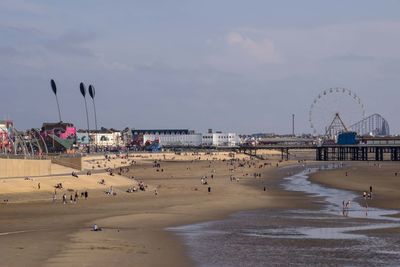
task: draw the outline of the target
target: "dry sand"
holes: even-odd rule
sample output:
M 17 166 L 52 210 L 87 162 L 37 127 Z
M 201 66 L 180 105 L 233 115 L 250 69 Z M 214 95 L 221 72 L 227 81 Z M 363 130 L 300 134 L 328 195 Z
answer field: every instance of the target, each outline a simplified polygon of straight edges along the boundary
M 266 161 L 254 161 L 251 167 L 238 168 L 232 173 L 232 166 L 221 160 L 211 162 L 204 160 L 187 161 L 172 159 L 161 162 L 161 168 L 152 168 L 153 155 L 145 160 L 142 155 L 141 160 L 133 166 L 128 176 L 134 176 L 135 180 L 119 176 L 109 176 L 105 174 L 98 174 L 76 178 L 68 176 L 34 178 L 34 181 L 18 180 L 0 180 L 1 185 L 9 183 L 9 187 L 1 186 L 0 197 L 10 196 L 11 202 L 0 206 L 0 255 L 3 266 L 103 266 L 117 263 L 123 266 L 189 266 L 193 264 L 186 254 L 185 249 L 176 236 L 164 230 L 168 227 L 223 218 L 235 211 L 263 208 L 303 207 L 310 204 L 303 194 L 286 192 L 279 189 L 277 185 L 282 177 L 287 175 L 288 169 L 276 168 L 276 162 L 259 169 Z M 65 188 L 77 190 L 89 189 L 89 200 L 79 199 L 77 204 L 61 204 L 60 200 L 53 204 L 50 197 L 54 183 L 62 181 Z M 149 185 L 147 192 L 125 193 L 128 187 L 136 184 L 140 179 Z M 116 196 L 104 195 L 104 189 L 113 184 Z M 104 229 L 100 232 L 89 231 L 94 222 Z M 208 176 L 208 185 L 202 185 L 199 180 L 203 176 Z M 107 186 L 103 186 L 97 183 L 100 177 L 105 178 Z M 253 172 L 262 173 L 262 178 L 254 178 Z M 239 178 L 239 182 L 230 180 L 230 175 Z M 41 190 L 35 188 L 40 180 Z M 286 162 L 279 165 L 293 164 L 295 162 Z M 206 190 L 211 186 L 211 194 Z M 267 191 L 263 191 L 263 186 L 267 186 Z M 158 195 L 153 192 L 157 187 Z M 26 200 L 42 200 L 34 202 Z M 21 191 L 14 192 L 16 188 Z
M 151 153 L 143 152 L 136 152 L 132 153 L 128 153 L 128 159 L 124 153 L 117 154 L 111 154 L 109 159 L 105 159 L 103 155 L 90 156 L 83 159 L 83 169 L 88 170 L 93 170 L 109 168 L 117 168 L 121 166 L 129 166 L 131 161 L 134 161 L 138 163 L 151 162 L 155 160 L 174 161 L 188 161 L 197 160 L 201 161 L 210 160 L 226 160 L 234 158 L 241 160 L 248 160 L 249 156 L 244 154 L 231 152 L 178 152 L 180 153 L 166 152 Z M 272 160 L 280 158 L 282 152 L 273 150 L 258 150 L 257 154 Z

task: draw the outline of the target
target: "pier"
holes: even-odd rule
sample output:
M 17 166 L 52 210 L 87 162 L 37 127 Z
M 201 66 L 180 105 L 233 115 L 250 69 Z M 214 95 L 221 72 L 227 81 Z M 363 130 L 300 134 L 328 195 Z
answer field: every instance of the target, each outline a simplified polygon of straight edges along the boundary
M 347 146 L 333 145 L 326 146 L 316 147 L 316 160 L 321 161 L 400 161 L 400 146 L 376 145 L 349 145 Z
M 400 161 L 400 145 L 365 145 L 361 144 L 357 145 L 338 145 L 334 144 L 332 145 L 324 145 L 320 146 L 314 145 L 271 145 L 265 146 L 243 147 L 236 148 L 238 151 L 252 156 L 256 156 L 259 149 L 267 149 L 281 151 L 281 160 L 288 160 L 290 155 L 289 150 L 315 150 L 316 160 L 319 161 Z

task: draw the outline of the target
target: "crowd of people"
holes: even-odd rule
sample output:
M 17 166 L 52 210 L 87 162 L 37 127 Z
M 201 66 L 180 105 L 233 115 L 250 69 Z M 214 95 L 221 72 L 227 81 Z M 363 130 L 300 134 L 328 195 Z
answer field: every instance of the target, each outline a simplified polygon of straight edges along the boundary
M 230 181 L 240 181 L 238 176 L 243 175 L 243 177 L 252 177 L 256 178 L 261 177 L 261 172 L 246 172 L 245 169 L 259 169 L 264 168 L 270 165 L 270 163 L 255 160 L 241 159 L 232 157 L 231 159 L 220 159 L 216 157 L 212 158 L 212 153 L 210 153 L 210 157 L 206 160 L 199 155 L 198 160 L 197 158 L 188 162 L 186 169 L 190 172 L 192 170 L 190 163 L 198 162 L 205 162 L 208 166 L 207 174 L 202 176 L 200 179 L 201 185 L 208 185 L 208 192 L 211 192 L 210 182 L 214 179 L 216 174 L 215 163 L 218 162 L 224 162 L 229 169 L 230 175 L 229 174 Z M 89 161 L 89 163 L 95 163 L 99 168 L 104 165 L 104 169 L 109 176 L 115 176 L 116 171 L 120 175 L 128 175 L 136 163 L 136 162 L 123 155 L 105 155 L 103 160 L 100 159 Z M 74 190 L 74 193 L 68 193 L 74 189 L 65 189 L 61 181 L 54 186 L 53 202 L 57 202 L 57 193 L 61 192 L 61 200 L 63 204 L 72 203 L 77 203 L 79 199 L 88 199 L 88 194 L 87 190 L 81 192 L 81 194 Z M 148 185 L 141 180 L 137 181 L 133 175 L 129 177 L 134 181 L 133 185 L 127 188 L 126 192 L 131 193 L 141 191 L 148 191 Z M 109 187 L 105 190 L 105 194 L 115 196 L 117 193 L 113 186 L 112 182 L 110 186 L 106 181 L 107 178 L 98 178 L 97 170 L 94 176 L 99 179 L 97 183 L 104 186 L 108 185 Z M 163 160 L 158 159 L 153 161 L 153 169 L 157 172 L 164 173 L 165 168 L 163 165 Z M 123 166 L 115 168 L 107 167 L 107 162 L 110 162 L 116 159 L 122 159 L 121 164 L 125 164 Z M 91 169 L 86 171 L 86 176 L 92 176 L 92 170 L 96 168 L 94 164 Z M 75 178 L 79 178 L 80 172 L 74 171 L 70 175 Z M 158 189 L 153 189 L 154 195 L 158 195 L 159 193 Z M 41 184 L 37 182 L 37 190 L 41 189 Z M 238 171 L 239 169 L 245 170 L 239 175 Z M 196 152 L 192 154 L 195 156 Z M 26 179 L 30 179 L 28 176 Z

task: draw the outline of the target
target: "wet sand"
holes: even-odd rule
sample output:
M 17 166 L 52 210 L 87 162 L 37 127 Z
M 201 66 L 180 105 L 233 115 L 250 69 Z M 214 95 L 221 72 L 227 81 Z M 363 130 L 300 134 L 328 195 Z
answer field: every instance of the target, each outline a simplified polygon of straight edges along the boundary
M 307 192 L 317 208 L 312 210 L 308 205 L 301 207 L 296 205 L 281 209 L 274 209 L 270 208 L 236 213 L 226 219 L 177 227 L 171 229 L 184 238 L 190 249 L 189 253 L 199 266 L 263 266 L 267 265 L 336 266 L 397 266 L 400 259 L 398 237 L 392 233 L 398 233 L 399 219 L 384 216 L 395 212 L 370 207 L 367 213 L 363 207 L 353 201 L 358 197 L 352 192 L 318 185 L 309 181 L 307 176 L 313 171 L 307 167 L 303 172 L 296 173 L 285 179 L 281 179 L 283 187 L 289 191 Z M 342 199 L 349 199 L 353 202 L 346 212 L 342 211 Z M 322 164 L 330 167 L 333 164 Z
M 324 170 L 311 175 L 311 180 L 330 187 L 351 190 L 357 192 L 360 197 L 356 200 L 361 203 L 363 200 L 362 195 L 364 191 L 368 192 L 371 185 L 374 193 L 372 200 L 368 200 L 368 205 L 374 207 L 389 209 L 400 209 L 400 196 L 399 192 L 400 188 L 400 166 L 398 163 L 388 162 L 381 163 L 373 162 L 345 162 L 345 167 L 341 169 L 329 170 Z M 397 177 L 395 174 L 397 171 Z
M 52 204 L 50 199 L 43 202 L 41 192 L 19 193 L 12 197 L 17 202 L 19 195 L 23 203 L 9 203 L 0 206 L 0 256 L 5 266 L 80 266 L 107 265 L 116 263 L 125 266 L 190 266 L 194 264 L 186 253 L 186 249 L 177 237 L 163 229 L 169 227 L 224 218 L 235 211 L 265 208 L 278 209 L 289 207 L 309 206 L 309 200 L 300 193 L 283 192 L 278 185 L 279 179 L 287 175 L 288 170 L 284 168 L 277 168 L 275 164 L 259 169 L 260 161 L 253 161 L 255 165 L 249 168 L 237 168 L 233 174 L 240 182 L 230 180 L 232 166 L 222 161 L 211 162 L 207 161 L 170 161 L 161 163 L 161 168 L 154 168 L 150 162 L 144 162 L 133 167 L 127 176 L 134 176 L 136 181 L 142 180 L 149 185 L 147 192 L 126 193 L 130 179 L 125 178 L 128 183 L 115 186 L 116 196 L 107 196 L 102 189 L 94 188 L 89 190 L 89 200 L 79 199 L 77 204 L 62 204 L 59 199 L 56 204 Z M 94 222 L 104 229 L 100 232 L 89 231 Z M 201 185 L 200 180 L 202 176 L 208 176 L 208 185 Z M 262 173 L 263 178 L 255 178 L 251 175 L 255 172 Z M 30 200 L 39 199 L 39 201 L 25 203 L 27 193 Z M 153 188 L 157 188 L 158 195 L 154 194 Z M 263 186 L 267 186 L 267 191 L 263 191 Z M 212 188 L 208 194 L 208 186 Z M 91 176 L 97 181 L 98 177 Z

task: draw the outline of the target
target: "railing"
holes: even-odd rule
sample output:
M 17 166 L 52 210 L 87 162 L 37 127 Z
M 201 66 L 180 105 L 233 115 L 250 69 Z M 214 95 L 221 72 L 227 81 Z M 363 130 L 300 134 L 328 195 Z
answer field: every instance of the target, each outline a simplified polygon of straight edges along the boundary
M 47 155 L 31 155 L 13 154 L 0 154 L 0 158 L 7 159 L 19 159 L 36 160 L 48 160 L 49 158 L 49 156 Z

